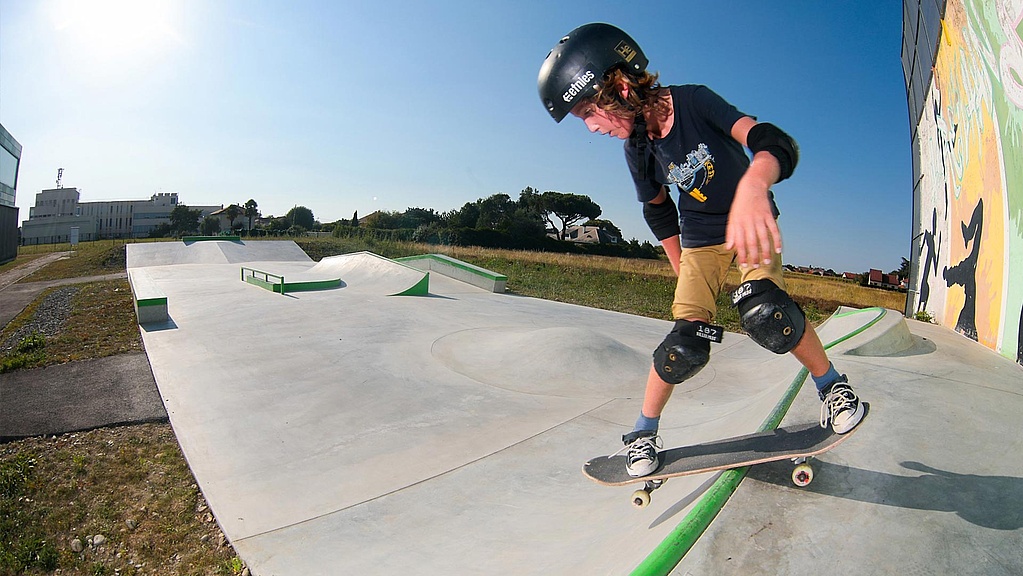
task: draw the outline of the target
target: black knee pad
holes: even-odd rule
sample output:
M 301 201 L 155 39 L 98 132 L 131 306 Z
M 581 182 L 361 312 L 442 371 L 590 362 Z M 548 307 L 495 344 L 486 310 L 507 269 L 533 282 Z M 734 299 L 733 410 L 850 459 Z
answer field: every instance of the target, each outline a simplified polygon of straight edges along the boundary
M 721 342 L 723 328 L 702 322 L 692 322 L 679 319 L 672 330 L 655 350 L 653 355 L 655 371 L 662 380 L 670 384 L 678 384 L 695 375 L 708 363 L 710 356 L 710 341 Z
M 786 292 L 780 289 L 771 280 L 753 280 L 742 283 L 732 294 L 732 302 L 738 309 L 740 316 L 740 324 L 753 340 L 763 347 L 778 354 L 787 353 L 798 344 L 805 330 L 805 316 L 801 309 Z

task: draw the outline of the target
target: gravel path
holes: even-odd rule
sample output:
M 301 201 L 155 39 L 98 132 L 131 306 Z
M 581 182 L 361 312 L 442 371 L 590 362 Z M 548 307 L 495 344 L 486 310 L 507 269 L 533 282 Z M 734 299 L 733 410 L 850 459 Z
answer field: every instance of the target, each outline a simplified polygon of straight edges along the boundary
M 35 333 L 39 333 L 48 338 L 58 335 L 72 311 L 71 303 L 80 288 L 72 285 L 56 289 L 44 298 L 30 321 L 12 333 L 10 337 L 0 344 L 0 352 L 6 352 L 12 349 L 23 339 Z

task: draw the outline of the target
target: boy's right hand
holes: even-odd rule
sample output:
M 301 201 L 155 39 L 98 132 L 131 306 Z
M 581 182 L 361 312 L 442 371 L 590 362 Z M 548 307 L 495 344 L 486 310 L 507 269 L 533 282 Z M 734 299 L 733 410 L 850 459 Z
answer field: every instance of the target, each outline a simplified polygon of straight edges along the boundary
M 726 233 L 725 248 L 735 250 L 739 265 L 757 267 L 761 264 L 770 264 L 775 254 L 782 254 L 781 234 L 774 216 L 769 198 L 769 188 L 776 180 L 779 170 L 777 161 L 765 151 L 756 155 L 753 162 L 738 184 L 729 215 Z

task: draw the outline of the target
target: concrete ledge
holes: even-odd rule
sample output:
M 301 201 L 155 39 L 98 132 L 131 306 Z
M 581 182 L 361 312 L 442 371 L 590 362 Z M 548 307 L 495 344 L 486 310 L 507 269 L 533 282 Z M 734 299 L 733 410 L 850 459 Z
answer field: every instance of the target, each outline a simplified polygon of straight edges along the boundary
M 507 276 L 440 254 L 429 254 L 395 259 L 397 261 L 424 271 L 433 271 L 463 282 L 497 293 L 504 293 L 506 288 Z
M 240 236 L 235 235 L 229 236 L 185 236 L 180 239 L 186 244 L 197 242 L 214 241 L 242 242 Z
M 139 324 L 143 325 L 151 323 L 165 322 L 169 319 L 168 312 L 168 303 L 166 294 L 160 289 L 150 275 L 143 269 L 130 269 L 128 275 L 133 294 L 134 304 Z

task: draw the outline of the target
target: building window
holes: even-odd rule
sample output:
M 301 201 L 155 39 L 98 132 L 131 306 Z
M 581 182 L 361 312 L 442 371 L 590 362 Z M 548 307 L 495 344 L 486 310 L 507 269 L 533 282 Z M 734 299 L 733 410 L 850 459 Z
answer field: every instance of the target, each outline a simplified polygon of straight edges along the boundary
M 0 147 L 0 183 L 12 188 L 16 188 L 16 184 L 19 159 L 5 148 Z

